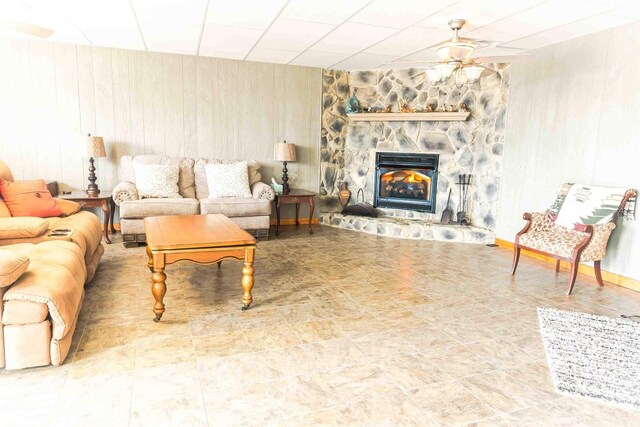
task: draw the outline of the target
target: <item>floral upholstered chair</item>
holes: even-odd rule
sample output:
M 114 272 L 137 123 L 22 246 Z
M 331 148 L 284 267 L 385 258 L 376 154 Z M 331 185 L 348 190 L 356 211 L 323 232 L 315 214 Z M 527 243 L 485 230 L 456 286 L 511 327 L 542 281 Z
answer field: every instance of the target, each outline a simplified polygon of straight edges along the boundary
M 583 184 L 563 184 L 553 205 L 545 212 L 525 213 L 522 218 L 527 221 L 523 229 L 515 236 L 514 253 L 511 275 L 515 274 L 519 259 L 521 249 L 547 255 L 556 259 L 556 271 L 558 273 L 561 259 L 571 263 L 567 295 L 571 294 L 576 278 L 579 263 L 593 261 L 596 279 L 600 286 L 604 285 L 601 274 L 600 261 L 605 257 L 608 240 L 614 228 L 616 219 L 622 214 L 623 219 L 633 219 L 635 207 L 636 191 L 613 187 L 591 186 Z

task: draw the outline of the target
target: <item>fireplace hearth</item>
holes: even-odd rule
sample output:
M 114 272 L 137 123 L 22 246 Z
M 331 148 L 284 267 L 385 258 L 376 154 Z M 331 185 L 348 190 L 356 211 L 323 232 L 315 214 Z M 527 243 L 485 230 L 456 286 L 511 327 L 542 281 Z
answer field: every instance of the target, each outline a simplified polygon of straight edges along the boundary
M 413 210 L 422 212 L 435 213 L 439 156 L 434 154 L 387 152 L 377 152 L 376 157 L 376 172 L 374 198 L 374 207 Z

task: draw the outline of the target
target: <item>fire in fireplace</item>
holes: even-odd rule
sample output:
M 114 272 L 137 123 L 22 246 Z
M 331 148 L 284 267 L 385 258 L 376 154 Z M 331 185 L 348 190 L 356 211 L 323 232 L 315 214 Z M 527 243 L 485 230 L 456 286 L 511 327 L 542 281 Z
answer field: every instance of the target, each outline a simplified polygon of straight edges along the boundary
M 436 204 L 437 174 L 439 158 L 438 154 L 401 153 L 377 152 L 376 157 L 376 177 L 374 199 L 374 206 L 412 210 L 434 213 Z

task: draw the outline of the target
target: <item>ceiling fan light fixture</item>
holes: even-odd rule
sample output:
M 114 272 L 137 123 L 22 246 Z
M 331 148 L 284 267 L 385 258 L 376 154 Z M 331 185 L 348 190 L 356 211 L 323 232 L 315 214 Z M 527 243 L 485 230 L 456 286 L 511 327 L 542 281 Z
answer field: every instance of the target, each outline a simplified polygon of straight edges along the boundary
M 453 72 L 457 67 L 456 65 L 450 64 L 446 63 L 448 64 L 441 64 L 437 65 L 434 67 L 440 75 L 440 81 L 444 82 L 444 81 L 448 80 L 451 75 Z
M 474 65 L 470 65 L 472 66 L 467 66 L 463 68 L 463 70 L 468 79 L 470 83 L 475 83 L 479 81 L 482 73 L 484 70 L 484 68 L 480 66 Z
M 440 58 L 444 60 L 452 60 L 461 61 L 469 59 L 475 50 L 475 46 L 473 44 L 464 42 L 451 42 L 443 45 L 437 49 L 437 53 Z
M 437 84 L 440 80 L 441 76 L 440 77 L 440 72 L 435 68 L 430 68 L 426 70 L 427 77 L 430 83 L 433 85 Z

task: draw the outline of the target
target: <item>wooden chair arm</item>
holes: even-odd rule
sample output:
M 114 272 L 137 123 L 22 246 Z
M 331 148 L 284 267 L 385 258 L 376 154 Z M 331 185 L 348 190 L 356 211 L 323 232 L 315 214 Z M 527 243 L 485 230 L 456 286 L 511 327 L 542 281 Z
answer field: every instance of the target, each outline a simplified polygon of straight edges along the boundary
M 575 224 L 574 229 L 576 231 L 591 234 L 593 234 L 593 225 L 581 224 Z

